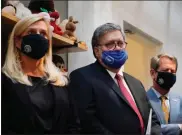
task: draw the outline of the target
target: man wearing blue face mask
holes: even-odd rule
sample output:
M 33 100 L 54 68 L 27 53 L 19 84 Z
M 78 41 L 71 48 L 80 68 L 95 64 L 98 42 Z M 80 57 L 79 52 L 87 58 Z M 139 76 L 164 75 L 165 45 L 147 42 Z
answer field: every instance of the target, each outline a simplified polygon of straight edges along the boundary
M 164 135 L 177 135 L 182 134 L 182 97 L 179 95 L 177 95 L 172 92 L 170 92 L 171 87 L 175 84 L 176 80 L 176 75 L 178 64 L 177 60 L 175 57 L 165 54 L 161 54 L 157 56 L 156 56 L 151 59 L 151 68 L 150 72 L 153 80 L 153 86 L 148 90 L 147 94 L 152 105 L 161 123 L 162 131 Z
M 85 134 L 103 134 L 140 135 L 144 135 L 146 132 L 149 117 L 149 113 L 151 108 L 150 104 L 146 96 L 146 93 L 143 86 L 140 81 L 136 79 L 128 74 L 122 71 L 122 67 L 128 58 L 126 50 L 127 43 L 126 43 L 124 34 L 122 31 L 120 26 L 112 23 L 107 23 L 98 27 L 95 31 L 92 38 L 92 43 L 93 53 L 96 59 L 96 62 L 85 67 L 83 67 L 74 71 L 70 74 L 70 80 L 69 89 L 73 94 L 77 105 L 78 113 L 80 120 L 81 128 L 81 132 Z M 151 135 L 160 135 L 161 131 L 160 125 L 154 112 L 153 111 L 152 118 Z

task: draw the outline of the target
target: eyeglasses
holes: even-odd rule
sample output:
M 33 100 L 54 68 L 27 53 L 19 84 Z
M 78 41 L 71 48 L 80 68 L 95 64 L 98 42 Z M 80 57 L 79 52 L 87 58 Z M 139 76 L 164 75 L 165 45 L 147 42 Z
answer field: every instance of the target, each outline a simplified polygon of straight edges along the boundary
M 103 45 L 99 44 L 101 46 L 105 46 L 108 48 L 106 49 L 113 50 L 117 47 L 115 46 L 117 46 L 121 48 L 121 49 L 125 49 L 128 43 L 127 42 L 119 41 L 112 41 Z

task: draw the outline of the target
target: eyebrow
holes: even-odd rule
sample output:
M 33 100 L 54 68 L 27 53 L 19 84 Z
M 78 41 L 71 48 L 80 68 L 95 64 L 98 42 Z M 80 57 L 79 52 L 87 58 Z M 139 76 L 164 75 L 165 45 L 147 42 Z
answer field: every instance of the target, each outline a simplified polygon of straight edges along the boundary
M 166 71 L 170 70 L 175 72 L 175 69 L 165 68 L 167 69 L 163 69 L 163 71 Z

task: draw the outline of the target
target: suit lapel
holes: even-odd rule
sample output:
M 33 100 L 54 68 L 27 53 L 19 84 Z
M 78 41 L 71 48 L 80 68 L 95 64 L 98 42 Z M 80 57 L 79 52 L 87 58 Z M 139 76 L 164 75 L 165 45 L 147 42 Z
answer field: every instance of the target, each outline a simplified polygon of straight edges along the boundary
M 126 74 L 124 72 L 123 76 L 124 74 L 124 79 L 126 82 L 129 88 L 129 89 L 131 92 L 137 106 L 142 116 L 144 117 L 144 113 L 143 115 L 144 112 L 141 110 L 143 110 L 143 106 L 141 105 L 143 105 L 142 100 L 139 100 L 143 97 L 140 97 L 144 95 L 141 95 L 141 93 L 137 91 L 141 91 L 136 89 L 139 87 L 134 86 L 130 81 Z
M 180 111 L 180 99 L 176 97 L 169 94 L 170 109 L 170 123 L 176 122 L 177 120 L 178 114 Z
M 65 115 L 61 113 L 61 110 L 64 110 L 66 112 L 68 106 L 67 102 L 68 104 L 68 98 L 67 91 L 68 93 L 67 89 L 65 90 L 66 89 L 59 87 L 61 86 L 54 86 L 50 84 L 51 85 L 54 99 L 54 104 L 55 102 L 54 106 L 54 110 L 53 121 L 54 124 L 57 124 L 57 120 L 58 120 L 60 115 Z M 56 125 L 55 126 L 56 128 Z
M 61 113 L 60 113 L 62 109 L 64 109 L 65 106 L 64 105 L 67 101 L 67 96 L 60 87 L 53 86 L 51 85 L 54 98 L 54 108 L 53 123 L 57 124 L 56 123 L 58 122 L 56 122 Z M 27 89 L 27 86 L 18 84 L 17 83 L 15 87 L 17 87 L 16 90 L 17 88 L 16 92 L 23 104 L 24 102 L 25 106 L 28 110 L 27 112 L 31 115 L 29 116 L 36 115 L 36 113 L 31 103 L 31 101 L 26 89 Z
M 100 77 L 103 82 L 103 84 L 105 84 L 109 87 L 123 100 L 131 107 L 128 102 L 125 98 L 121 92 L 120 88 L 118 86 L 113 79 L 105 69 L 96 61 L 94 64 L 94 68 L 97 68 L 93 70 L 96 71 L 98 71 L 98 73 L 96 74 L 99 79 Z
M 27 91 L 28 86 L 26 86 L 22 84 L 17 83 L 13 86 L 16 90 L 16 93 L 19 98 L 23 104 L 24 104 L 26 109 L 28 110 L 27 113 L 29 113 L 30 116 L 35 114 L 35 112 L 31 103 L 31 101 L 29 95 Z
M 162 110 L 161 103 L 157 96 L 152 89 L 150 89 L 147 94 L 148 94 L 148 99 L 149 97 L 150 103 L 151 103 L 153 108 L 157 115 L 161 123 L 162 124 L 166 124 L 166 122 L 164 118 L 164 114 Z
M 54 107 L 54 113 L 53 117 L 54 115 L 53 119 L 53 123 L 57 123 L 55 121 L 58 119 L 56 118 L 60 115 L 58 115 L 60 111 L 61 105 L 59 107 L 59 104 L 63 103 L 58 99 L 62 99 L 59 97 L 61 96 L 58 91 L 59 89 L 55 87 L 52 87 L 53 92 L 52 90 L 54 98 L 54 104 L 55 102 Z
M 113 89 L 115 93 L 129 105 L 128 101 L 126 99 L 122 93 L 121 92 L 120 88 L 118 86 L 114 81 L 109 75 L 108 73 L 107 77 L 102 76 L 105 78 L 108 78 L 106 80 L 107 84 L 111 89 L 112 87 L 112 91 Z

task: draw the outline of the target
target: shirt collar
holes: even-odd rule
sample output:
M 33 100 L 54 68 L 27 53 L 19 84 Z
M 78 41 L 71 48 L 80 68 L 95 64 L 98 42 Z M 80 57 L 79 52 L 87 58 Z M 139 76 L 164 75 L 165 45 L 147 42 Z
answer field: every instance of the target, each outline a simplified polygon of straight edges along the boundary
M 113 79 L 115 79 L 116 73 L 113 72 L 107 69 L 106 68 L 107 71 Z M 123 69 L 122 66 L 118 72 L 119 75 L 123 77 Z
M 153 90 L 157 97 L 160 98 L 162 95 L 156 90 L 152 87 Z M 169 94 L 167 93 L 168 94 L 163 95 L 167 97 L 168 100 L 169 98 Z

